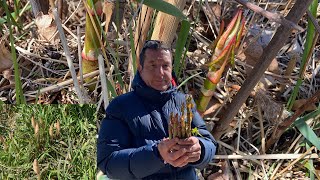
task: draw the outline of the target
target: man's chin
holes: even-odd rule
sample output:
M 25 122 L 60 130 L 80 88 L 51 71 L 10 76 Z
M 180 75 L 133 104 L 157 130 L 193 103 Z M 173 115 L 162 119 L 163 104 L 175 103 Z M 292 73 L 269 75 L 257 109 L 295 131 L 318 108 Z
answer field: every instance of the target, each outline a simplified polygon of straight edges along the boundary
M 153 86 L 153 88 L 159 91 L 166 91 L 167 90 L 169 86 L 165 85 L 161 86 Z

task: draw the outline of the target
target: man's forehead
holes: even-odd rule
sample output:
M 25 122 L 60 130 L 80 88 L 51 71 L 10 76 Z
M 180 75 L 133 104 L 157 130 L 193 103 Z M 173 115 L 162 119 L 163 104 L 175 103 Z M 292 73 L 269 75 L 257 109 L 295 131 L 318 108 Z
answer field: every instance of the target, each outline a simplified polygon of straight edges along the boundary
M 146 59 L 170 59 L 171 61 L 172 55 L 171 57 L 171 52 L 170 50 L 162 49 L 158 49 L 156 50 L 152 49 L 148 49 L 145 54 Z

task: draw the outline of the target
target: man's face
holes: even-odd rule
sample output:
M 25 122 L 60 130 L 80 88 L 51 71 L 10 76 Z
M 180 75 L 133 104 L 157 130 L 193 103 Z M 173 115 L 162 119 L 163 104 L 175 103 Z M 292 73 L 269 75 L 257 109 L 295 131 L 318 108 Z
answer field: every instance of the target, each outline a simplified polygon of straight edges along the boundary
M 142 69 L 141 64 L 138 69 L 143 80 L 148 86 L 160 91 L 164 91 L 168 89 L 170 87 L 172 76 L 172 59 L 170 51 L 161 49 L 155 50 L 151 49 L 147 49 L 145 53 L 144 65 Z

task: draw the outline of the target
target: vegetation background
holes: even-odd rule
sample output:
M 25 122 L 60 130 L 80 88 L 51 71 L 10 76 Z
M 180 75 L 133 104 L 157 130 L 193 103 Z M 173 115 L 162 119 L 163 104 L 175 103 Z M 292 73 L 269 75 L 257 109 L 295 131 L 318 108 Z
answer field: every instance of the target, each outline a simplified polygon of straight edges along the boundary
M 95 179 L 96 171 L 96 136 L 97 132 L 96 125 L 97 116 L 96 111 L 96 106 L 92 105 L 0 105 L 0 179 Z

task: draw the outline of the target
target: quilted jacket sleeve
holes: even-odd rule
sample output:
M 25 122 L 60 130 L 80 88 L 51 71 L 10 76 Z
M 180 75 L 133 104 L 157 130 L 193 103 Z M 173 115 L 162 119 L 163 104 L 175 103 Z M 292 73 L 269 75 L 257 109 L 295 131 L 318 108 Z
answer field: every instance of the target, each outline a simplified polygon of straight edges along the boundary
M 197 127 L 201 136 L 202 137 L 197 137 L 199 140 L 201 147 L 201 153 L 200 160 L 196 161 L 198 162 L 190 163 L 190 165 L 195 167 L 196 168 L 201 169 L 205 168 L 208 164 L 210 162 L 211 162 L 216 152 L 217 147 L 217 143 L 213 136 L 211 134 L 206 128 L 205 122 L 196 109 L 196 107 L 194 104 L 193 113 L 194 115 L 192 123 L 192 128 Z
M 132 135 L 127 124 L 119 111 L 121 111 L 122 107 L 117 105 L 116 98 L 108 107 L 106 111 L 106 117 L 103 121 L 100 130 L 97 145 L 97 161 L 99 169 L 104 173 L 110 178 L 115 179 L 139 179 L 150 175 L 158 171 L 165 166 L 162 160 L 160 159 L 158 150 L 157 149 L 157 143 L 150 145 L 143 146 L 138 148 L 132 148 Z

